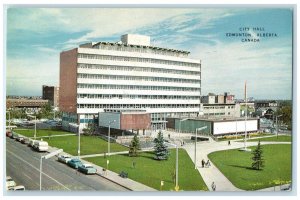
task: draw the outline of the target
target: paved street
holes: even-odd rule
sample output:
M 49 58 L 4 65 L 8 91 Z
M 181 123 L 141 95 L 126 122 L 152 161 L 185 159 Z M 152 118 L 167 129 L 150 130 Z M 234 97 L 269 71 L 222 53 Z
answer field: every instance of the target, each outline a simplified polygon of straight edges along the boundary
M 62 163 L 58 162 L 56 156 L 48 160 L 43 160 L 43 167 L 42 186 L 42 190 L 61 190 L 66 191 L 71 190 L 84 191 L 82 190 L 93 191 L 128 191 L 128 190 L 108 180 L 97 175 L 89 175 L 89 176 L 82 174 Z M 12 177 L 18 185 L 24 185 L 26 188 L 26 190 L 39 190 L 39 175 L 40 157 L 46 153 L 39 153 L 32 150 L 28 147 L 10 138 L 6 138 L 6 174 Z

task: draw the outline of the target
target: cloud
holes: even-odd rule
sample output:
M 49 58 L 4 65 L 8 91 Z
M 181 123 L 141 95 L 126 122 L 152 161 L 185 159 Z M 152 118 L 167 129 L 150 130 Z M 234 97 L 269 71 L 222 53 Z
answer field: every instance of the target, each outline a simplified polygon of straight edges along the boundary
M 226 91 L 230 91 L 238 97 L 242 97 L 244 80 L 247 80 L 249 89 L 249 96 L 254 96 L 260 98 L 275 98 L 280 96 L 287 99 L 291 98 L 292 87 L 291 83 L 292 75 L 292 45 L 284 40 L 275 42 L 271 40 L 269 41 L 262 41 L 259 43 L 243 43 L 239 41 L 231 43 L 218 42 L 218 44 L 213 46 L 205 45 L 193 50 L 194 53 L 201 57 L 202 65 L 202 80 L 203 96 L 209 92 L 222 93 Z
M 38 55 L 35 59 L 27 58 L 13 58 L 7 59 L 6 76 L 6 86 L 7 94 L 26 95 L 37 95 L 41 97 L 42 85 L 58 85 L 59 69 L 59 56 L 54 56 L 45 54 L 43 55 Z

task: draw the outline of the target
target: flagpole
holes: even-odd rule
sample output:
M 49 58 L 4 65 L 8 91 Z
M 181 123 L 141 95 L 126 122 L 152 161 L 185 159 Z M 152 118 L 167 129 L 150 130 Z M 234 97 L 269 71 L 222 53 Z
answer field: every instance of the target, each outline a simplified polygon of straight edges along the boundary
M 245 132 L 244 145 L 245 151 L 247 147 L 247 145 L 246 147 L 247 133 L 247 124 L 246 126 L 247 120 L 247 81 L 245 81 L 245 91 L 244 89 L 245 93 L 245 107 L 246 105 L 245 110 Z

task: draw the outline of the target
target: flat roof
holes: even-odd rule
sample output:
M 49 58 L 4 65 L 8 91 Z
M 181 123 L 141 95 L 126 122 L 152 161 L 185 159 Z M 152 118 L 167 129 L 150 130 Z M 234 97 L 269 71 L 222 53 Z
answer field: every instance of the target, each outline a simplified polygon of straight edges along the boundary
M 202 121 L 217 122 L 235 121 L 245 121 L 245 118 L 243 117 L 236 118 L 234 117 L 230 117 L 214 118 L 199 117 L 195 117 L 193 118 L 189 118 L 188 119 L 189 120 Z M 251 117 L 253 118 L 247 118 L 247 121 L 252 120 L 257 120 L 260 118 L 255 118 Z M 177 119 L 181 119 L 179 118 L 174 118 Z M 187 119 L 188 118 L 186 118 L 183 119 Z
M 92 45 L 92 47 L 93 47 L 97 46 L 101 44 L 115 46 L 119 46 L 132 47 L 143 48 L 147 48 L 155 50 L 159 50 L 173 52 L 183 53 L 187 54 L 191 53 L 189 51 L 179 50 L 164 48 L 153 46 L 136 45 L 130 44 L 126 45 L 128 44 L 115 43 L 111 42 L 97 42 L 97 43 Z

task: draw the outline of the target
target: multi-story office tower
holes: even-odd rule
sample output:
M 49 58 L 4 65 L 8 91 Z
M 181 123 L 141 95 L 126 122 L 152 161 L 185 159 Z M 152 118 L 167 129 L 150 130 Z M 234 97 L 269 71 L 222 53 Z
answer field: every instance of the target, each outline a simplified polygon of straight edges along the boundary
M 49 102 L 52 106 L 57 107 L 58 107 L 59 99 L 59 87 L 52 86 L 48 86 L 44 85 L 42 87 L 42 91 L 43 93 L 42 98 L 46 100 L 49 100 Z
M 150 41 L 150 37 L 146 36 L 128 34 L 121 37 L 121 41 L 114 43 L 107 42 L 89 43 L 81 45 L 77 48 L 67 51 L 61 52 L 60 57 L 60 110 L 63 111 L 63 125 L 65 128 L 74 123 L 78 123 L 78 117 L 79 115 L 81 128 L 85 124 L 96 118 L 99 112 L 104 112 L 105 109 L 113 110 L 128 109 L 146 110 L 151 116 L 151 129 L 164 129 L 166 126 L 166 117 L 178 115 L 183 115 L 192 117 L 198 115 L 200 110 L 201 78 L 201 65 L 200 60 L 188 58 L 189 52 L 180 50 L 170 49 L 151 46 Z

